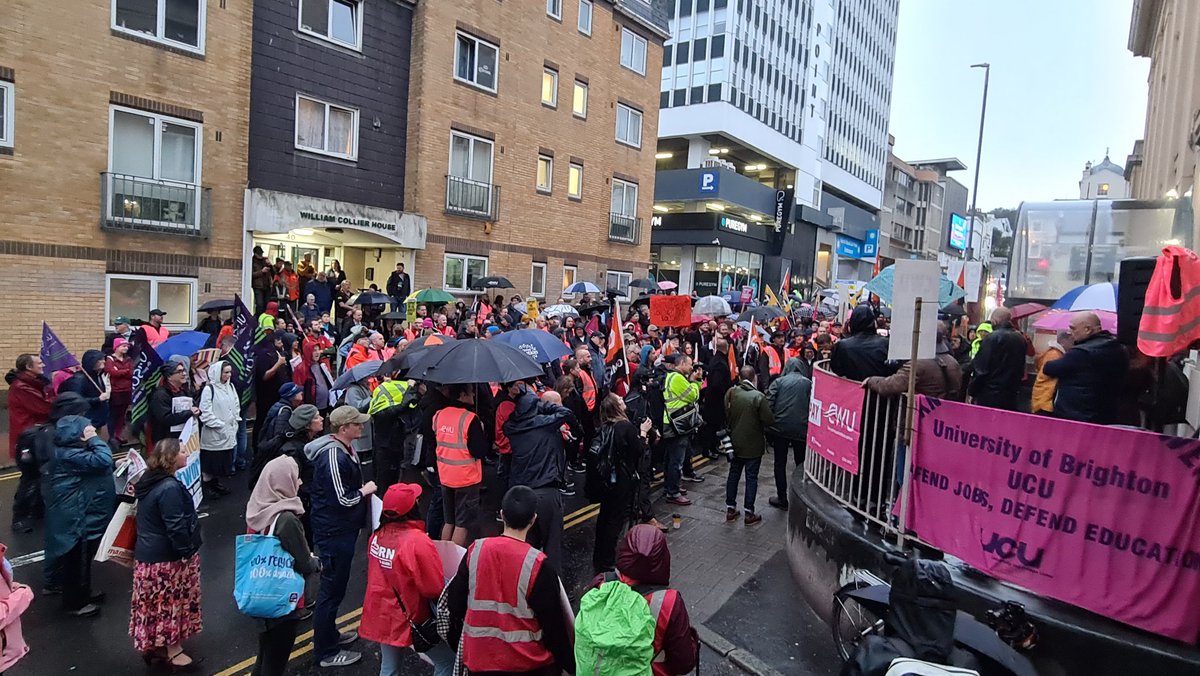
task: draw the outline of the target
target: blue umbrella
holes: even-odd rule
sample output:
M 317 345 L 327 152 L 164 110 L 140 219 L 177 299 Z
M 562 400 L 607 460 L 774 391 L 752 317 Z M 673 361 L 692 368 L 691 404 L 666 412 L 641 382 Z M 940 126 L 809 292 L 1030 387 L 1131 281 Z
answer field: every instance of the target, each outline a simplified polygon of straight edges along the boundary
M 173 335 L 155 348 L 164 361 L 178 355 L 189 358 L 202 348 L 210 338 L 210 333 L 196 331 L 188 331 Z
M 563 290 L 566 293 L 600 293 L 601 291 L 596 285 L 585 281 L 578 281 Z
M 1097 310 L 1116 312 L 1117 296 L 1117 285 L 1107 282 L 1095 284 L 1078 286 L 1069 291 L 1051 306 L 1051 309 L 1072 311 Z
M 522 329 L 497 335 L 492 341 L 508 344 L 522 351 L 538 363 L 542 364 L 549 363 L 557 359 L 572 354 L 571 350 L 562 342 L 549 333 L 538 329 Z
M 879 274 L 864 287 L 865 290 L 879 297 L 884 304 L 891 305 L 893 301 L 893 294 L 895 266 L 891 265 L 882 269 Z M 965 296 L 965 292 L 946 277 L 943 272 L 940 278 L 938 306 L 943 307 Z

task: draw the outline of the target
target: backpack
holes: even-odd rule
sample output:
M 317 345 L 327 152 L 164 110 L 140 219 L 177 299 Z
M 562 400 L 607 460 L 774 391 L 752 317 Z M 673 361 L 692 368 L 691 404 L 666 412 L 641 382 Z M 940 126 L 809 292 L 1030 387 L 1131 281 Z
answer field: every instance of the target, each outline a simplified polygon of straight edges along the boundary
M 607 494 L 608 490 L 616 481 L 617 470 L 614 449 L 614 424 L 604 424 L 596 434 L 588 450 L 586 459 L 585 496 L 590 502 L 598 502 Z
M 643 596 L 621 581 L 606 581 L 599 588 L 591 590 L 583 596 L 575 623 L 575 643 L 576 673 L 597 676 L 650 676 L 652 672 L 653 648 L 656 623 Z

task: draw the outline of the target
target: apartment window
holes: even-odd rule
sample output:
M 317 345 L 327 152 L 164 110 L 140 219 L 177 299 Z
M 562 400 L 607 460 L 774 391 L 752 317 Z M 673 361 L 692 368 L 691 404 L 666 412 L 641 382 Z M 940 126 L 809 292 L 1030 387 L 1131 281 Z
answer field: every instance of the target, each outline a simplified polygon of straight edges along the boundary
M 15 90 L 14 84 L 10 82 L 0 82 L 0 147 L 12 147 L 14 138 Z
M 544 68 L 543 72 L 541 94 L 541 100 L 543 104 L 553 107 L 557 107 L 558 72 L 549 68 Z
M 471 215 L 494 216 L 493 205 L 493 193 L 495 189 L 492 182 L 494 143 L 485 139 L 452 131 L 451 139 L 449 177 L 447 183 L 447 209 L 458 212 L 465 212 Z
M 637 243 L 639 236 L 639 222 L 636 216 L 637 210 L 638 184 L 614 178 L 612 183 L 610 223 L 609 240 L 627 243 Z
M 562 8 L 563 0 L 546 0 L 546 9 L 547 15 L 555 19 L 561 19 L 562 13 Z
M 165 310 L 164 325 L 174 329 L 191 329 L 193 320 L 196 315 L 198 283 L 194 278 L 109 274 L 105 280 L 105 317 L 122 316 L 147 320 L 151 309 L 159 308 Z
M 362 3 L 357 0 L 300 0 L 299 31 L 357 50 L 362 48 Z
M 530 294 L 532 296 L 541 298 L 545 296 L 547 268 L 547 263 L 532 263 Z
M 562 287 L 563 291 L 562 296 L 565 299 L 570 299 L 574 297 L 575 293 L 568 293 L 564 290 L 575 284 L 577 277 L 577 267 L 570 265 L 564 265 L 562 269 Z
M 580 0 L 579 6 L 578 29 L 581 33 L 590 36 L 592 31 L 593 4 L 592 0 Z
M 448 291 L 468 292 L 472 281 L 487 275 L 488 259 L 483 257 L 455 254 L 444 254 L 443 288 Z
M 621 65 L 641 75 L 645 75 L 647 41 L 628 29 L 622 29 L 622 40 L 620 61 Z
M 552 190 L 553 158 L 545 155 L 539 155 L 537 162 L 537 191 L 549 194 Z
M 200 206 L 199 191 L 201 164 L 202 128 L 199 124 L 173 118 L 115 107 L 111 109 L 109 143 L 109 172 L 106 187 L 106 217 L 126 220 L 138 223 L 154 223 L 198 227 Z
M 571 163 L 569 165 L 568 188 L 568 196 L 577 199 L 581 198 L 582 194 L 582 189 L 583 167 L 581 164 Z
M 587 114 L 589 89 L 587 83 L 576 80 L 574 83 L 572 109 L 574 115 L 581 118 L 586 118 Z
M 306 96 L 298 94 L 296 106 L 295 148 L 349 160 L 356 160 L 358 135 L 358 110 L 339 106 Z
M 613 289 L 617 291 L 620 296 L 627 298 L 629 297 L 630 283 L 632 280 L 632 274 L 628 272 L 607 271 L 606 276 L 606 288 Z
M 457 32 L 455 78 L 493 92 L 497 90 L 498 47 L 468 34 Z
M 190 51 L 202 53 L 204 49 L 205 17 L 206 0 L 112 0 L 112 26 L 115 30 L 140 36 Z
M 641 138 L 642 113 L 624 104 L 617 104 L 616 140 L 636 148 L 640 148 Z

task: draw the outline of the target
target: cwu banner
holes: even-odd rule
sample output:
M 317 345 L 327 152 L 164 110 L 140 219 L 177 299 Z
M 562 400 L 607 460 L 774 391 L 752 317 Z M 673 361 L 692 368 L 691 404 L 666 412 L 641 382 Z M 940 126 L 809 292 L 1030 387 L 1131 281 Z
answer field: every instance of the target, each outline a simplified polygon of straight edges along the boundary
M 160 383 L 160 370 L 163 365 L 163 360 L 156 350 L 150 345 L 144 329 L 139 327 L 131 335 L 129 356 L 134 362 L 132 377 L 132 390 L 128 426 L 134 436 L 142 432 L 148 419 L 149 407 L 149 396 Z
M 909 527 L 930 544 L 997 578 L 1151 632 L 1195 644 L 1200 633 L 1200 519 L 1200 440 L 1080 423 L 950 402 L 919 396 L 913 457 Z
M 835 376 L 818 369 L 814 369 L 813 388 L 810 400 L 808 434 L 807 442 L 810 449 L 820 454 L 843 469 L 856 476 L 859 472 L 859 452 L 860 426 L 862 419 L 863 389 L 860 383 Z

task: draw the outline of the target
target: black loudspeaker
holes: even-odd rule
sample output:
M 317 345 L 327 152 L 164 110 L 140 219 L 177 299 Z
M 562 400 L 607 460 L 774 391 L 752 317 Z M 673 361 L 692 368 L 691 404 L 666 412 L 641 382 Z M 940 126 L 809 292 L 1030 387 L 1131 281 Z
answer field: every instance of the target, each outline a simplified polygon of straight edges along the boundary
M 1117 304 L 1118 325 L 1117 334 L 1117 341 L 1126 345 L 1136 345 L 1139 326 L 1145 304 L 1145 295 L 1158 260 L 1154 257 L 1132 257 L 1124 259 L 1120 262 Z

